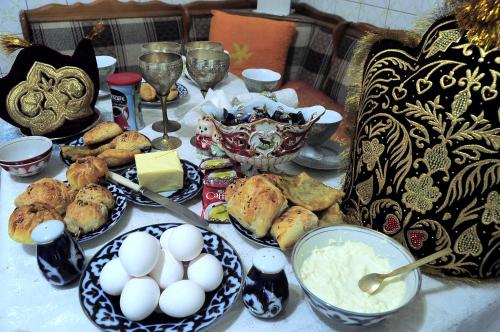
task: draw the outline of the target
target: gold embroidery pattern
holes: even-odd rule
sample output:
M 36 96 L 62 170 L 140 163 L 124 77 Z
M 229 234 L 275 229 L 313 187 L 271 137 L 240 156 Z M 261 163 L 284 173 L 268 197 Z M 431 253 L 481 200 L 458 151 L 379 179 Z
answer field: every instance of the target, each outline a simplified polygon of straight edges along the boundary
M 362 157 L 363 162 L 366 163 L 368 170 L 372 171 L 378 161 L 380 156 L 384 150 L 384 145 L 380 144 L 378 139 L 376 138 L 370 141 L 362 141 L 362 148 L 363 152 Z
M 488 194 L 486 202 L 484 206 L 484 211 L 481 220 L 483 224 L 488 225 L 492 223 L 496 224 L 500 224 L 500 195 L 497 191 L 493 191 Z
M 65 120 L 71 120 L 80 119 L 92 115 L 93 111 L 90 105 L 94 94 L 93 83 L 88 75 L 80 68 L 68 66 L 56 70 L 53 66 L 39 62 L 35 62 L 28 73 L 26 81 L 21 82 L 10 91 L 7 97 L 7 110 L 12 119 L 22 126 L 29 128 L 33 135 L 43 135 L 51 132 L 62 126 Z
M 409 208 L 416 212 L 423 213 L 429 211 L 441 195 L 441 193 L 437 187 L 433 186 L 433 181 L 431 177 L 427 175 L 423 175 L 419 178 L 414 177 L 410 178 L 406 178 L 405 187 L 406 192 L 403 193 L 402 198 L 403 203 Z
M 461 34 L 453 18 L 444 18 L 435 23 L 424 35 L 420 44 L 414 47 L 398 47 L 398 42 L 373 38 L 377 42 L 364 52 L 366 59 L 354 91 L 360 91 L 359 96 L 350 95 L 348 102 L 351 109 L 355 104 L 358 108 L 350 154 L 350 163 L 344 187 L 346 194 L 342 206 L 349 223 L 357 223 L 389 234 L 409 248 L 416 257 L 422 257 L 444 248 L 452 248 L 454 253 L 424 268 L 428 272 L 464 278 L 500 278 L 500 190 L 500 113 L 497 81 L 500 76 L 500 48 L 485 50 L 472 44 Z
M 449 30 L 441 31 L 438 33 L 438 37 L 432 44 L 426 56 L 426 58 L 430 57 L 434 55 L 439 52 L 444 52 L 453 44 L 459 42 L 460 38 L 461 38 L 461 34 L 458 29 L 451 29 Z

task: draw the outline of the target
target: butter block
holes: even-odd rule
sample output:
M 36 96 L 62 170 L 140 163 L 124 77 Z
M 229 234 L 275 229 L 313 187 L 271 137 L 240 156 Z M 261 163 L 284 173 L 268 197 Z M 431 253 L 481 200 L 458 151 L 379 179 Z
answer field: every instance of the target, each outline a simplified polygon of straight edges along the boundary
M 155 192 L 160 192 L 177 190 L 183 188 L 183 168 L 178 156 L 177 151 L 173 150 L 174 151 L 164 151 L 140 154 L 135 155 L 135 159 L 139 184 L 144 187 Z

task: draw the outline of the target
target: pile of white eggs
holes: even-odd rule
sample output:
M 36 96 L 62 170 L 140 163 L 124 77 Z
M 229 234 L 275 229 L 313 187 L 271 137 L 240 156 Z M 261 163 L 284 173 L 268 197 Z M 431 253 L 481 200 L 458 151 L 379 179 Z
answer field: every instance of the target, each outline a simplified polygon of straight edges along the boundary
M 200 230 L 194 226 L 185 224 L 167 230 L 162 234 L 159 241 L 153 236 L 145 232 L 133 232 L 123 241 L 118 253 L 118 257 L 106 263 L 101 272 L 99 280 L 101 287 L 107 294 L 120 297 L 120 307 L 122 312 L 128 319 L 136 321 L 144 319 L 159 308 L 162 312 L 172 317 L 186 317 L 195 313 L 202 307 L 205 300 L 205 292 L 213 291 L 221 284 L 223 277 L 222 264 L 215 256 L 201 252 L 203 248 L 203 236 Z M 183 262 L 189 262 L 186 273 Z

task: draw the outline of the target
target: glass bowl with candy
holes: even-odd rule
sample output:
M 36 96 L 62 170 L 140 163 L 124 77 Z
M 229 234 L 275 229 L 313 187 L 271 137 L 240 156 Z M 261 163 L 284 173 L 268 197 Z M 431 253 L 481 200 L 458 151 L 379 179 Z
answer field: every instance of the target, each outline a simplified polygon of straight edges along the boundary
M 242 173 L 252 174 L 258 171 L 276 171 L 277 165 L 291 160 L 296 157 L 300 149 L 304 145 L 306 136 L 314 123 L 324 114 L 325 110 L 323 106 L 315 106 L 304 109 L 298 109 L 292 108 L 263 96 L 260 96 L 248 102 L 233 106 L 228 110 L 224 110 L 224 115 L 220 117 L 208 116 L 209 120 L 214 124 L 217 135 L 217 144 L 229 157 L 242 164 Z

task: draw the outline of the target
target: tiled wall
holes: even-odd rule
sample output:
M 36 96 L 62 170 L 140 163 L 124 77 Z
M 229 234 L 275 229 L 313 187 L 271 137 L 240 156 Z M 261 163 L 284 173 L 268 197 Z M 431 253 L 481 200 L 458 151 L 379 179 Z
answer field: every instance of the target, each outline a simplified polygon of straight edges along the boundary
M 347 20 L 355 22 L 366 22 L 381 27 L 396 29 L 412 29 L 417 19 L 431 13 L 438 6 L 445 2 L 442 0 L 297 0 L 294 2 L 306 3 L 322 11 L 339 15 Z
M 361 0 L 357 1 L 351 0 L 293 0 L 296 2 L 303 2 L 311 5 L 322 11 L 337 14 L 348 20 L 356 22 L 359 21 L 367 22 L 378 26 L 397 29 L 412 28 L 416 19 L 432 10 L 436 5 L 440 4 L 445 0 Z M 72 4 L 78 1 L 75 0 L 0 0 L 0 33 L 10 33 L 22 36 L 22 32 L 19 20 L 19 11 L 25 9 L 33 9 L 51 3 Z M 0 52 L 0 75 L 3 76 L 9 71 L 13 61 L 15 58 L 15 54 L 8 56 Z M 161 0 L 167 3 L 186 3 L 192 0 Z M 80 0 L 79 2 L 86 3 L 92 2 L 95 0 Z M 136 0 L 139 1 L 148 1 L 146 0 Z

